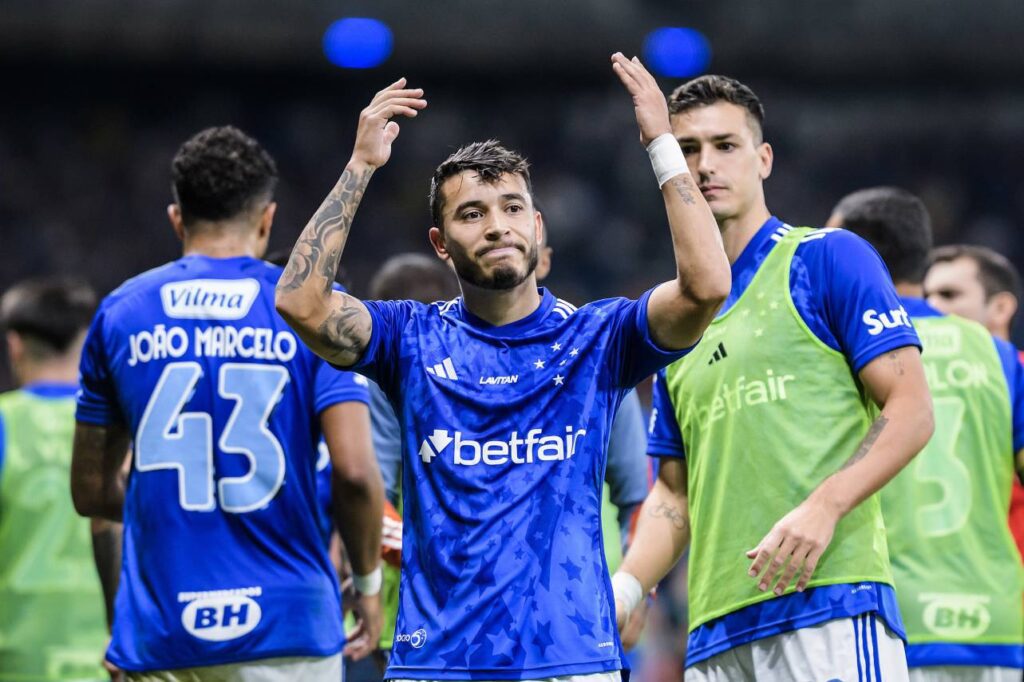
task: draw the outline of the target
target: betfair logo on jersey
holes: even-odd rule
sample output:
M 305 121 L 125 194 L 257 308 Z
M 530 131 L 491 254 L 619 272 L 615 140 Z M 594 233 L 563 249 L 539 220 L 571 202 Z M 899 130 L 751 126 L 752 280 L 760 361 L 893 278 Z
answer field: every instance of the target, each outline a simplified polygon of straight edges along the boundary
M 251 597 L 262 595 L 262 591 L 260 587 L 192 593 L 179 593 L 178 601 L 188 602 L 182 613 L 182 626 L 193 636 L 206 641 L 226 641 L 236 639 L 254 630 L 261 620 L 262 616 L 261 606 Z
M 981 636 L 988 628 L 991 622 L 991 615 L 987 607 L 990 600 L 988 596 L 980 595 L 944 593 L 927 593 L 919 595 L 919 600 L 926 604 L 922 616 L 922 621 L 927 628 L 939 637 L 954 640 L 969 640 Z
M 564 435 L 544 435 L 541 429 L 531 429 L 523 436 L 514 430 L 508 438 L 483 441 L 466 438 L 460 430 L 451 434 L 448 430 L 436 429 L 420 444 L 419 455 L 423 463 L 430 463 L 436 456 L 441 455 L 451 447 L 453 464 L 464 466 L 474 466 L 480 464 L 495 466 L 510 464 L 527 464 L 536 461 L 557 461 L 570 459 L 575 453 L 580 439 L 586 436 L 586 429 L 566 426 Z
M 260 290 L 260 286 L 257 280 L 249 278 L 225 280 L 201 279 L 169 283 L 161 287 L 160 294 L 165 314 L 170 318 L 183 319 L 240 320 L 248 314 Z
M 710 424 L 729 414 L 761 404 L 766 404 L 788 399 L 787 383 L 795 380 L 796 376 L 792 374 L 777 375 L 769 368 L 761 377 L 739 376 L 733 381 L 722 384 L 711 399 L 698 406 L 696 412 L 697 423 Z
M 899 308 L 881 313 L 873 309 L 869 309 L 863 314 L 862 319 L 863 323 L 868 326 L 868 334 L 875 337 L 886 329 L 893 329 L 902 326 L 912 328 L 909 316 L 904 307 L 900 306 Z

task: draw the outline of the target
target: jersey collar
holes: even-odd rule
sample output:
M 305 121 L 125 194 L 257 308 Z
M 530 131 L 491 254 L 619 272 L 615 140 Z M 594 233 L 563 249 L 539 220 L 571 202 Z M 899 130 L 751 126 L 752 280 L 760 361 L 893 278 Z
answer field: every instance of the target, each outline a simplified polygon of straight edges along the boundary
M 68 384 L 56 382 L 33 382 L 22 387 L 23 390 L 37 397 L 44 398 L 64 398 L 73 396 L 78 392 L 79 388 L 76 384 Z
M 538 292 L 541 296 L 541 302 L 537 309 L 525 317 L 512 323 L 496 326 L 476 316 L 465 307 L 464 301 L 460 296 L 459 301 L 460 318 L 467 324 L 493 337 L 508 338 L 518 336 L 534 327 L 546 318 L 557 300 L 545 287 L 539 287 Z

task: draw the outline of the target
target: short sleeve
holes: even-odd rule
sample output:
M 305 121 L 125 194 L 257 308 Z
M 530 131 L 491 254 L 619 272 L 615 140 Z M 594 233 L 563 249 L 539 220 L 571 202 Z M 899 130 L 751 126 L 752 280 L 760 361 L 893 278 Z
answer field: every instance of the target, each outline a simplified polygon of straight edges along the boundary
M 921 343 L 896 291 L 888 271 L 877 251 L 864 239 L 849 231 L 832 229 L 811 233 L 798 248 L 797 254 L 806 267 L 812 299 L 817 299 L 823 320 L 855 374 L 873 360 L 887 352 L 906 346 L 921 347 Z
M 1014 454 L 1024 448 L 1024 370 L 1017 349 L 1010 343 L 1001 339 L 993 338 L 1001 362 L 1008 386 L 1012 417 L 1013 439 L 1013 450 Z
M 621 387 L 632 388 L 649 376 L 690 352 L 695 345 L 685 349 L 673 350 L 661 348 L 652 337 L 650 333 L 648 313 L 648 305 L 653 288 L 635 300 L 624 299 L 616 311 L 613 323 L 616 342 L 611 345 L 613 354 L 611 361 L 618 371 Z
M 652 410 L 649 426 L 649 435 L 647 449 L 648 455 L 654 457 L 666 457 L 685 458 L 685 448 L 676 416 L 667 388 L 665 373 L 661 371 L 656 374 L 654 378 L 652 400 Z
M 354 401 L 369 404 L 368 380 L 355 372 L 333 368 L 327 362 L 320 362 L 315 375 L 315 409 L 318 414 L 329 407 L 336 404 Z
M 383 386 L 389 386 L 396 378 L 393 373 L 398 364 L 402 334 L 410 318 L 416 302 L 411 301 L 363 301 L 371 319 L 371 338 L 359 360 L 353 366 L 338 369 L 350 369 L 365 375 Z
M 610 500 L 618 508 L 642 502 L 646 497 L 648 490 L 647 459 L 645 455 L 647 438 L 642 407 L 637 392 L 633 390 L 626 394 L 614 418 L 609 440 L 606 473 L 605 478 L 610 487 Z
M 105 322 L 110 310 L 107 306 L 102 306 L 95 316 L 86 336 L 79 367 L 79 375 L 80 390 L 77 400 L 76 419 L 81 422 L 102 426 L 125 422 L 116 398 L 116 390 L 107 355 L 108 342 L 105 337 Z

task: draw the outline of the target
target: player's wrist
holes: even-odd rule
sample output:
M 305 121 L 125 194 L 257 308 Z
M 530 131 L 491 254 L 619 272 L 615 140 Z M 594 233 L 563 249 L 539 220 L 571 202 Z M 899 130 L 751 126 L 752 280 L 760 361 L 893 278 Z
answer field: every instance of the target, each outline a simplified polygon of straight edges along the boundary
M 378 565 L 374 570 L 367 574 L 363 575 L 353 573 L 352 578 L 352 584 L 357 593 L 362 596 L 374 596 L 380 593 L 383 580 L 382 568 Z
M 678 142 L 669 131 L 660 135 L 653 139 L 646 147 L 659 187 L 663 187 L 671 178 L 681 174 L 688 174 L 689 170 L 684 156 Z
M 357 154 L 354 153 L 346 165 L 345 170 L 356 174 L 360 174 L 366 171 L 372 171 L 376 170 L 377 166 L 368 162 Z
M 644 588 L 637 577 L 629 573 L 621 570 L 612 575 L 612 583 L 614 598 L 617 603 L 621 605 L 625 613 L 627 623 L 632 613 L 644 598 Z

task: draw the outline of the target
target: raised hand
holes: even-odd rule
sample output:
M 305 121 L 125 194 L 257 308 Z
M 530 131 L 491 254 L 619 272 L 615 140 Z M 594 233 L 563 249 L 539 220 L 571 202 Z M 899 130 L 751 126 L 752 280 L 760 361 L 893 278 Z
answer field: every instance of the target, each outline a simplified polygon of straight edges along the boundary
M 427 106 L 422 89 L 406 89 L 406 78 L 400 79 L 377 93 L 371 102 L 360 114 L 355 144 L 351 161 L 374 169 L 386 164 L 391 154 L 391 145 L 398 135 L 400 130 L 398 123 L 390 119 L 396 116 L 414 117 Z
M 611 56 L 613 69 L 632 97 L 637 121 L 640 131 L 641 142 L 646 146 L 654 139 L 660 135 L 671 132 L 667 102 L 665 97 L 654 78 L 646 69 L 638 58 L 627 59 L 622 53 L 617 52 Z

